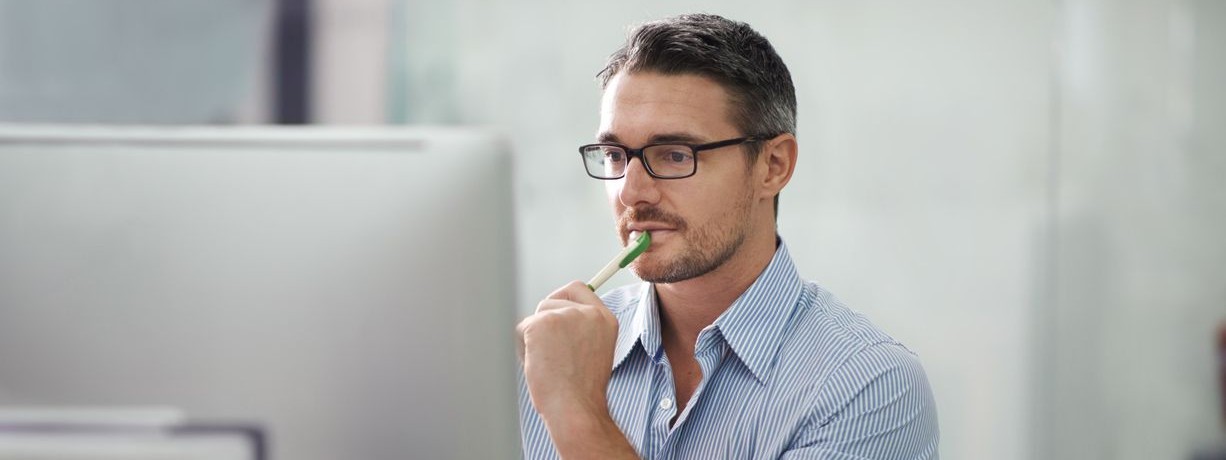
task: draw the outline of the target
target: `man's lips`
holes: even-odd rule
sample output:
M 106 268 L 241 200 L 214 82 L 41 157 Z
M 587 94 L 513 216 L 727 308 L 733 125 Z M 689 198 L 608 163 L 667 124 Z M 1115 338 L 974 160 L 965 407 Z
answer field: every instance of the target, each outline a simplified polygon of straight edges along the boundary
M 676 230 L 672 227 L 654 226 L 642 226 L 644 227 L 628 226 L 626 240 L 628 244 L 637 237 L 640 232 L 645 231 L 650 232 L 652 243 L 646 251 L 651 253 L 657 246 L 665 241 L 670 239 L 671 235 Z
M 647 231 L 651 234 L 652 244 L 654 245 L 661 242 L 664 238 L 665 239 L 675 231 L 671 229 L 658 229 L 656 230 Z M 633 240 L 639 233 L 632 231 L 627 235 L 629 239 Z
M 627 226 L 627 232 L 641 232 L 672 231 L 676 228 L 662 224 L 655 224 L 647 223 L 639 224 L 631 224 Z

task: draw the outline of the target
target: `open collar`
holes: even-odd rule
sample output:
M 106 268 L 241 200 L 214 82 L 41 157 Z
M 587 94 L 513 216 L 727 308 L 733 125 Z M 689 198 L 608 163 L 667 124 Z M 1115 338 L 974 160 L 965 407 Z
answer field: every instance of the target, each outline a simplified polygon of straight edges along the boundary
M 737 298 L 727 310 L 717 318 L 713 324 L 738 358 L 746 365 L 760 383 L 765 383 L 781 342 L 783 334 L 792 317 L 803 287 L 803 282 L 800 278 L 784 242 L 780 239 L 772 260 L 751 286 Z M 614 352 L 614 370 L 622 363 L 637 344 L 641 344 L 647 356 L 655 360 L 660 359 L 662 341 L 658 307 L 654 284 L 644 283 L 639 291 L 634 313 L 626 327 L 620 329 Z

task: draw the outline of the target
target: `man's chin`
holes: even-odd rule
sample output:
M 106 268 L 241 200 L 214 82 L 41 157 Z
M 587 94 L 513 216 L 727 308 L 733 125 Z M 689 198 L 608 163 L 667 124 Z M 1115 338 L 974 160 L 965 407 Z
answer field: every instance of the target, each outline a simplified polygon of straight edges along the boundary
M 667 267 L 660 264 L 653 260 L 644 260 L 647 255 L 643 255 L 633 262 L 628 268 L 641 280 L 654 283 L 661 282 L 665 277 L 668 272 Z
M 667 284 L 679 282 L 687 279 L 694 278 L 691 276 L 679 276 L 677 268 L 674 265 L 666 263 L 653 263 L 658 261 L 653 260 L 641 262 L 636 260 L 630 267 L 631 271 L 642 280 L 647 282 L 661 284 Z

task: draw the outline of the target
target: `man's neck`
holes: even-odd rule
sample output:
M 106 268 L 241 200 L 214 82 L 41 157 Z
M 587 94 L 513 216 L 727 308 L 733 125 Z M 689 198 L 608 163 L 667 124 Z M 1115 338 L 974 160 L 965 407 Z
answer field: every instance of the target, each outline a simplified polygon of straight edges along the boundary
M 769 235 L 747 239 L 735 255 L 718 268 L 702 276 L 677 283 L 655 285 L 661 321 L 662 340 L 689 349 L 693 347 L 700 331 L 712 323 L 731 306 L 733 302 L 751 286 L 765 269 L 773 257 L 776 249 L 776 238 L 772 230 Z

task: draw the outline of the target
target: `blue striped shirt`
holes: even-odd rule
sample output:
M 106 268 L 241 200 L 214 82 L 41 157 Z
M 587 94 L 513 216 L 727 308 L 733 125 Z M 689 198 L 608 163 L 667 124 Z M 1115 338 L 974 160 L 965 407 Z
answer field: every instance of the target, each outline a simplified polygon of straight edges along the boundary
M 700 332 L 694 352 L 702 370 L 702 380 L 678 417 L 672 373 L 663 349 L 654 287 L 648 283 L 618 288 L 602 297 L 619 321 L 619 331 L 607 395 L 611 416 L 642 459 L 936 459 L 939 434 L 934 402 L 924 370 L 914 354 L 814 283 L 801 280 L 783 243 L 763 273 L 715 322 Z M 520 412 L 524 456 L 528 459 L 554 459 L 559 457 L 542 420 L 532 406 L 521 377 Z

